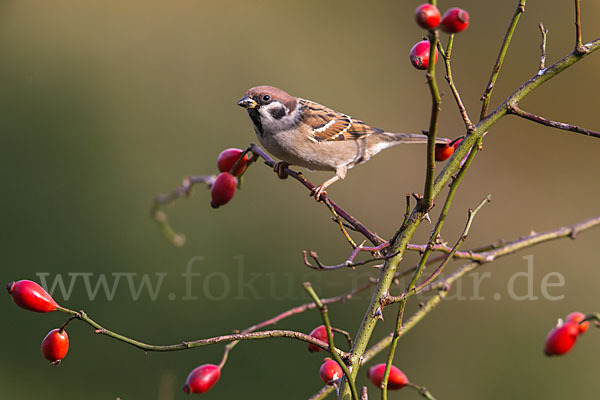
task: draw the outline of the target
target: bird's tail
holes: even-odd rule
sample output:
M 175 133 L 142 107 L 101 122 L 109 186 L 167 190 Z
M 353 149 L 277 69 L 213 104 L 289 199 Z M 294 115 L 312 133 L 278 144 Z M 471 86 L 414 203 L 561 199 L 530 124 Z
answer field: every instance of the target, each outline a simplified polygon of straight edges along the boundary
M 397 133 L 383 132 L 389 138 L 390 142 L 396 142 L 393 144 L 408 143 L 412 143 L 419 144 L 427 143 L 428 139 L 427 135 L 419 134 Z M 451 139 L 443 138 L 436 138 L 436 143 L 449 143 Z

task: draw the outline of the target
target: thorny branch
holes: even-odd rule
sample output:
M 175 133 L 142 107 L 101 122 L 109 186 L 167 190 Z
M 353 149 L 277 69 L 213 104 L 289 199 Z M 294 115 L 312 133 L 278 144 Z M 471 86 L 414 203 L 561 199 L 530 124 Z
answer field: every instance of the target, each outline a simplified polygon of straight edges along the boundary
M 474 261 L 464 265 L 448 276 L 438 280 L 426 287 L 420 292 L 437 291 L 433 296 L 420 306 L 419 310 L 402 324 L 401 331 L 404 335 L 413 328 L 427 315 L 437 307 L 446 296 L 454 283 L 465 275 L 483 265 L 496 259 L 539 244 L 563 238 L 575 239 L 578 234 L 593 228 L 600 226 L 600 215 L 572 225 L 541 233 L 535 233 L 513 241 L 491 245 L 489 250 L 479 253 L 486 261 Z M 394 331 L 377 342 L 364 352 L 360 364 L 365 364 L 391 345 L 394 335 Z M 310 399 L 317 400 L 323 399 L 334 389 L 326 385 Z

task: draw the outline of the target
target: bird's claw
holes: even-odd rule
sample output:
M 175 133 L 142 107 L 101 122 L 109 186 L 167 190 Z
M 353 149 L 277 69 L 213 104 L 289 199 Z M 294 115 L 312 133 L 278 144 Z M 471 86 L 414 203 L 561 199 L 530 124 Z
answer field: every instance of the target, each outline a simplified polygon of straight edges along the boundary
M 327 188 L 323 185 L 320 185 L 313 188 L 310 193 L 310 196 L 315 198 L 317 201 L 321 201 L 321 195 L 326 195 L 327 193 L 328 192 L 324 189 Z

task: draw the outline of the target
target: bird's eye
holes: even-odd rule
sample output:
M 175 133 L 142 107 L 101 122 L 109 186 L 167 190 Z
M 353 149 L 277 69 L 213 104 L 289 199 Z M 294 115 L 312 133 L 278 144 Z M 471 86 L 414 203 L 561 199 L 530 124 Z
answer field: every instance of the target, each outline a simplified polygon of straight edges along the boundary
M 262 98 L 263 102 L 267 102 L 271 100 L 271 96 L 266 94 L 262 96 Z

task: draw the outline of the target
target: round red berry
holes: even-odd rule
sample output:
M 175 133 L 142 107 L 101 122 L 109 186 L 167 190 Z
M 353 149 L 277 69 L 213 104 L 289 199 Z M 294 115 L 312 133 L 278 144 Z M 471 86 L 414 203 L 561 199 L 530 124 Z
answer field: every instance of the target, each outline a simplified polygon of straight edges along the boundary
M 43 312 L 51 312 L 57 309 L 58 305 L 54 299 L 37 283 L 29 280 L 21 280 L 19 281 L 9 283 L 7 287 L 8 293 L 12 295 L 13 301 L 19 306 L 30 311 Z
M 589 327 L 589 321 L 586 321 L 582 323 L 579 322 L 585 319 L 585 314 L 584 314 L 580 312 L 573 312 L 569 314 L 568 314 L 565 320 L 565 322 L 570 322 L 578 324 L 579 331 L 579 335 L 587 331 Z
M 445 32 L 451 34 L 457 33 L 463 31 L 468 27 L 469 23 L 469 16 L 468 12 L 460 8 L 454 8 L 450 9 L 446 11 L 442 17 L 441 22 L 441 29 Z
M 191 371 L 187 378 L 183 389 L 186 394 L 198 393 L 203 393 L 209 390 L 220 378 L 221 370 L 219 366 L 211 364 L 204 364 Z
M 411 49 L 409 54 L 410 60 L 413 66 L 418 69 L 422 70 L 426 70 L 429 66 L 430 44 L 429 40 L 424 40 L 415 44 Z M 434 64 L 437 60 L 438 56 L 438 51 L 436 48 L 435 51 Z
M 247 166 L 248 158 L 247 154 L 244 155 L 238 166 L 234 171 L 230 171 L 238 160 L 243 152 L 243 150 L 235 148 L 230 148 L 221 152 L 218 157 L 217 162 L 218 168 L 220 172 L 230 172 L 234 176 L 238 176 L 244 172 Z
M 327 332 L 325 325 L 320 325 L 314 329 L 310 332 L 310 336 L 326 343 L 328 343 L 328 339 Z M 307 347 L 309 352 L 318 352 L 323 350 L 323 349 L 313 344 L 309 343 L 308 343 Z
M 339 364 L 335 361 L 329 358 L 326 358 L 320 368 L 319 374 L 323 382 L 329 385 L 333 385 L 335 381 L 339 380 L 343 375 L 343 371 Z
M 418 25 L 424 29 L 435 29 L 440 23 L 441 18 L 439 9 L 435 6 L 431 4 L 426 3 L 418 6 L 415 11 L 415 18 Z
M 404 373 L 399 369 L 391 364 L 387 387 L 390 390 L 398 390 L 405 386 L 408 382 L 408 379 Z M 380 363 L 370 368 L 367 373 L 368 377 L 374 385 L 380 388 L 383 378 L 386 366 L 386 363 Z
M 66 330 L 52 329 L 43 340 L 41 346 L 41 350 L 44 357 L 52 363 L 50 364 L 57 365 L 66 355 L 69 348 L 69 340 Z
M 572 348 L 575 343 L 579 333 L 579 327 L 577 323 L 570 322 L 566 322 L 553 328 L 548 334 L 545 340 L 544 352 L 547 356 L 562 355 L 568 352 Z
M 218 207 L 228 203 L 234 196 L 237 185 L 237 179 L 232 175 L 227 172 L 223 172 L 218 175 L 213 184 L 211 190 L 211 201 L 210 203 L 213 208 L 218 208 Z

